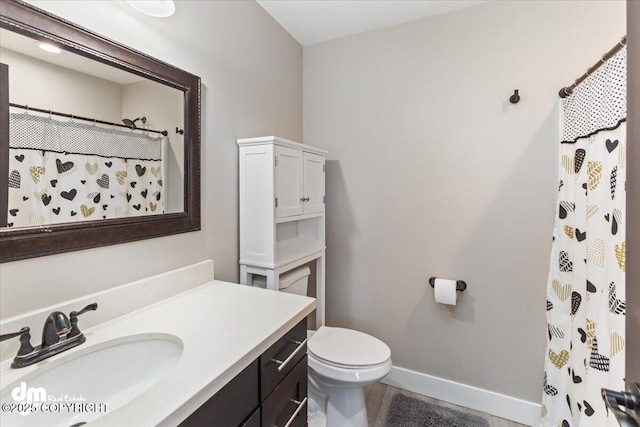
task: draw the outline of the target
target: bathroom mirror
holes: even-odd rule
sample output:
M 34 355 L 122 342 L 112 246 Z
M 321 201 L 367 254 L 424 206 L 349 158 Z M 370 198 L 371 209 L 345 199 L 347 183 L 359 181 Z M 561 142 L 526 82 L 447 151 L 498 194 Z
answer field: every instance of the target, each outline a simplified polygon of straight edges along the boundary
M 200 81 L 198 77 L 105 38 L 21 1 L 0 0 L 0 262 L 15 260 L 191 231 L 200 230 Z

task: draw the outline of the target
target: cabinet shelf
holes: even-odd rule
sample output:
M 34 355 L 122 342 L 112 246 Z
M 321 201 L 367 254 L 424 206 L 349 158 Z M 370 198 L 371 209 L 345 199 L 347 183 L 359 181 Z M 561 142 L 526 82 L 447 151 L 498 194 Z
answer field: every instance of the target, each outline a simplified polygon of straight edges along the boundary
M 296 221 L 307 219 L 323 217 L 324 216 L 324 212 L 320 212 L 320 213 L 309 214 L 293 216 L 289 217 L 277 218 L 275 221 L 276 224 L 287 222 Z
M 310 245 L 304 244 L 294 246 L 276 250 L 276 260 L 274 268 L 278 268 L 302 258 L 305 258 L 316 253 L 320 252 L 325 249 L 325 245 L 315 244 Z
M 275 263 L 272 264 L 268 263 L 263 263 L 245 260 L 241 260 L 238 262 L 242 265 L 248 265 L 272 269 L 277 269 L 300 259 L 306 258 L 323 251 L 326 247 L 320 244 L 314 245 L 301 244 L 299 245 L 277 250 L 276 255 Z

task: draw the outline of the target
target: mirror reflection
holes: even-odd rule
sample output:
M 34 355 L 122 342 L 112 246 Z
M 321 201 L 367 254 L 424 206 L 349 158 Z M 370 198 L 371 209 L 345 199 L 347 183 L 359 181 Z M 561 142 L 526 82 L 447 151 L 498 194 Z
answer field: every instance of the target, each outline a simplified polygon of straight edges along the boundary
M 6 212 L 6 222 L 1 227 L 21 228 L 73 222 L 132 217 L 184 211 L 184 147 L 182 131 L 184 127 L 184 93 L 179 90 L 51 46 L 44 45 L 39 41 L 2 29 L 0 33 L 0 63 L 8 65 L 9 107 L 9 157 L 0 161 L 9 161 L 9 177 L 0 177 L 0 185 L 8 186 L 8 200 L 0 200 L 0 210 Z

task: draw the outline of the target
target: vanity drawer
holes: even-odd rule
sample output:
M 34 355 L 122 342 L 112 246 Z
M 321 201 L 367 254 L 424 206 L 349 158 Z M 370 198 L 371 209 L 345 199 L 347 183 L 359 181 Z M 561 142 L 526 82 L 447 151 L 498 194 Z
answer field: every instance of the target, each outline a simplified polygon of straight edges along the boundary
M 262 426 L 275 427 L 284 427 L 291 420 L 290 427 L 303 427 L 307 425 L 307 383 L 308 379 L 307 374 L 307 358 L 305 354 L 283 381 L 279 384 L 262 404 Z
M 225 427 L 240 426 L 247 417 L 259 405 L 258 386 L 258 360 L 255 360 L 246 368 L 180 424 L 180 427 Z M 248 423 L 253 420 L 250 417 L 244 425 L 251 426 L 256 425 Z
M 300 360 L 306 355 L 307 348 L 306 344 L 301 344 L 307 339 L 306 319 L 304 319 L 289 331 L 280 339 L 261 355 L 260 360 L 260 399 L 263 401 L 267 398 L 277 384 L 280 383 Z

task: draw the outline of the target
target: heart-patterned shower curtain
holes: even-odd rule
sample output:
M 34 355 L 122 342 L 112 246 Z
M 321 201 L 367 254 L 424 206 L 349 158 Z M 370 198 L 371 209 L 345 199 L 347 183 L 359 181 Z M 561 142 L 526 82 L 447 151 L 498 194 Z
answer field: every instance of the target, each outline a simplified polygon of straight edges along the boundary
M 626 47 L 574 90 L 573 94 L 562 101 L 562 140 L 559 165 L 560 175 L 557 210 L 547 291 L 548 346 L 545 358 L 541 427 L 619 427 L 614 417 L 606 408 L 601 395 L 601 387 L 623 391 L 625 367 L 625 218 L 626 180 Z
M 24 113 L 11 113 L 10 118 L 10 135 L 8 219 L 8 227 L 38 226 L 48 224 L 159 214 L 164 212 L 163 169 L 162 160 L 163 146 L 168 142 L 160 138 L 152 138 L 139 132 L 123 131 L 70 121 L 60 121 L 47 117 Z

